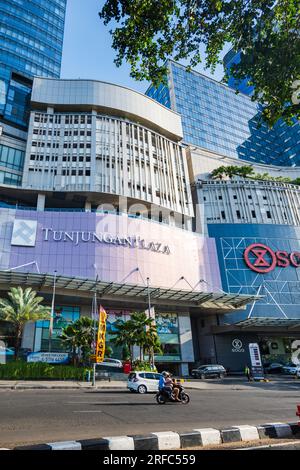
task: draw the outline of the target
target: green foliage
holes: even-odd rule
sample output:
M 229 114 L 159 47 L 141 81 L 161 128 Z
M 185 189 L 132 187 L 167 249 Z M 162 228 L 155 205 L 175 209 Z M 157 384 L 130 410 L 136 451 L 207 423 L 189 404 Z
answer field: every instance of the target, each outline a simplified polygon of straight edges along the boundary
M 75 365 L 78 361 L 80 354 L 83 360 L 83 361 L 87 361 L 91 352 L 91 346 L 93 342 L 94 336 L 94 332 L 93 327 L 94 323 L 92 319 L 88 317 L 82 317 L 77 320 L 71 324 L 63 328 L 61 335 L 59 337 L 69 350 L 71 351 L 72 355 L 73 362 Z
M 122 349 L 122 360 L 125 361 L 130 360 L 130 351 L 127 345 L 125 345 Z
M 44 379 L 67 380 L 76 380 L 85 381 L 87 373 L 90 369 L 86 368 L 81 368 L 64 365 L 54 365 L 43 363 L 28 363 L 21 361 L 17 361 L 6 364 L 0 366 L 0 379 L 12 380 L 35 379 Z
M 157 371 L 156 367 L 151 367 L 151 365 L 148 361 L 135 360 L 132 364 L 132 370 L 137 371 L 146 371 L 157 372 Z
M 113 350 L 111 346 L 109 346 L 106 342 L 105 349 L 105 356 L 106 358 L 110 358 L 112 356 L 113 352 Z
M 280 176 L 276 177 L 269 175 L 268 173 L 256 174 L 251 166 L 221 166 L 211 171 L 211 179 L 223 179 L 226 177 L 231 179 L 235 176 L 257 180 L 266 181 L 271 181 L 285 183 L 289 184 L 300 185 L 300 177 L 293 180 L 291 178 L 287 177 Z
M 117 331 L 115 331 L 111 340 L 112 343 L 118 346 L 126 346 L 130 354 L 130 360 L 133 361 L 132 348 L 135 345 L 139 346 L 140 350 L 140 361 L 143 361 L 145 353 L 148 352 L 150 357 L 150 362 L 154 364 L 154 352 L 160 352 L 160 343 L 155 326 L 153 323 L 153 319 L 148 317 L 144 312 L 136 312 L 131 315 L 130 319 L 124 322 L 120 320 L 116 321 L 114 325 Z
M 253 176 L 254 175 L 254 171 L 252 167 L 250 166 L 220 166 L 212 171 L 210 176 L 214 179 L 223 179 L 224 177 L 233 178 L 234 176 L 238 176 L 244 178 L 248 178 Z
M 138 80 L 150 80 L 157 86 L 164 81 L 167 74 L 166 59 L 187 60 L 192 68 L 205 59 L 205 66 L 213 71 L 221 61 L 222 51 L 229 42 L 234 49 L 243 51 L 240 63 L 232 66 L 230 73 L 238 80 L 247 79 L 255 88 L 253 99 L 261 101 L 263 108 L 263 118 L 272 126 L 281 116 L 290 124 L 293 117 L 300 118 L 300 104 L 290 104 L 293 92 L 292 86 L 295 80 L 300 79 L 300 9 L 299 0 L 223 0 L 106 0 L 100 13 L 105 25 L 112 22 L 113 47 L 117 52 L 116 65 L 120 66 L 125 59 L 130 65 L 132 77 Z M 201 44 L 204 52 L 202 57 Z
M 50 308 L 42 305 L 43 297 L 38 297 L 36 292 L 29 287 L 24 290 L 20 287 L 15 288 L 11 288 L 8 294 L 8 298 L 0 298 L 0 319 L 10 322 L 14 330 L 16 356 L 18 357 L 21 339 L 25 323 L 29 321 L 35 321 L 41 319 L 49 319 L 50 315 Z

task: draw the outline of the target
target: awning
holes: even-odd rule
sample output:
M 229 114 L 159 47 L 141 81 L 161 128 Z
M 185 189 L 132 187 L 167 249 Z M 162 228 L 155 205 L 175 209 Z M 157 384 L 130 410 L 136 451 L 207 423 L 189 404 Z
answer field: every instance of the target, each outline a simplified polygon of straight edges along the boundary
M 215 334 L 221 334 L 228 333 L 241 332 L 266 333 L 264 334 L 271 333 L 277 334 L 280 333 L 300 333 L 300 319 L 294 319 L 278 317 L 251 317 L 239 322 L 231 324 L 223 324 L 211 327 L 211 332 Z
M 263 317 L 252 317 L 237 323 L 234 325 L 244 329 L 256 327 L 264 327 L 269 328 L 267 327 L 286 328 L 293 328 L 300 327 L 300 319 L 291 319 L 285 318 L 279 317 L 281 318 Z
M 159 287 L 149 287 L 149 292 L 152 304 L 177 305 L 184 307 L 200 307 L 206 309 L 214 309 L 225 313 L 232 310 L 245 308 L 247 304 L 260 299 L 260 296 L 249 295 L 231 294 L 220 292 L 205 292 L 192 290 L 185 290 L 171 289 Z M 64 291 L 65 295 L 81 295 L 85 297 L 91 296 L 96 291 L 99 298 L 120 300 L 124 299 L 129 301 L 133 299 L 147 304 L 148 300 L 148 286 L 103 281 L 91 279 L 56 275 L 56 287 L 57 291 Z M 7 290 L 12 286 L 31 287 L 40 292 L 51 292 L 53 287 L 54 279 L 54 275 L 48 274 L 27 273 L 12 271 L 2 271 L 0 273 L 0 288 Z

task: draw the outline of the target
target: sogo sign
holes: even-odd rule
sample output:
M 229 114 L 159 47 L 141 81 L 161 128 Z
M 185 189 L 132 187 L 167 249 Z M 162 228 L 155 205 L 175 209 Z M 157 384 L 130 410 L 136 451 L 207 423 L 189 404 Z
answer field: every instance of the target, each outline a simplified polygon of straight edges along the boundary
M 296 268 L 300 267 L 300 252 L 296 252 L 289 253 L 285 251 L 274 251 L 266 245 L 258 243 L 254 243 L 248 246 L 244 252 L 244 259 L 247 266 L 252 270 L 258 273 L 268 273 L 274 270 L 276 266 L 280 267 L 285 268 L 291 265 Z

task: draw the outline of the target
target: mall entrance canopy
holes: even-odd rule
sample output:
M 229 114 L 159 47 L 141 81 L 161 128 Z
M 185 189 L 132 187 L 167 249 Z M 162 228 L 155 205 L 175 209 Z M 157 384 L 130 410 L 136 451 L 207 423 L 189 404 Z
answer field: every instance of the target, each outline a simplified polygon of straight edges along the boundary
M 274 333 L 287 334 L 300 333 L 300 319 L 281 318 L 263 317 L 252 317 L 236 323 L 229 325 L 223 324 L 225 325 L 213 326 L 212 329 L 213 333 L 218 334 L 230 333 L 235 332 L 241 332 Z
M 205 292 L 193 290 L 184 290 L 172 289 L 150 286 L 149 291 L 152 305 L 184 307 L 201 307 L 201 309 L 207 309 L 212 310 L 216 313 L 226 313 L 236 310 L 245 309 L 247 305 L 261 298 L 258 296 L 250 295 L 230 294 L 223 292 Z M 94 292 L 97 292 L 97 297 L 105 301 L 114 300 L 129 303 L 136 303 L 148 305 L 148 286 L 123 283 L 109 282 L 84 278 L 72 277 L 56 275 L 56 292 L 61 295 L 87 298 L 91 298 Z M 50 274 L 46 274 L 28 273 L 2 270 L 0 273 L 0 291 L 7 291 L 12 287 L 31 287 L 35 290 L 43 294 L 51 294 L 54 282 L 54 275 Z

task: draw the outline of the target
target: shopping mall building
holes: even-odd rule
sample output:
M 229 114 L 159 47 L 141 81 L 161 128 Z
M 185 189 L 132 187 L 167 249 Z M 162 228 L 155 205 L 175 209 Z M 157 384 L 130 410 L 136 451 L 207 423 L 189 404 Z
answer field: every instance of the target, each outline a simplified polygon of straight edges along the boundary
M 114 331 L 114 322 L 119 319 L 127 320 L 134 311 L 154 311 L 163 353 L 155 358 L 159 368 L 167 368 L 184 375 L 196 363 L 220 363 L 233 371 L 241 371 L 249 360 L 249 343 L 258 341 L 264 361 L 289 361 L 300 334 L 299 268 L 300 264 L 300 189 L 293 181 L 299 177 L 300 135 L 298 122 L 291 128 L 280 122 L 272 131 L 263 125 L 258 129 L 259 107 L 244 93 L 237 94 L 231 88 L 172 62 L 169 66 L 168 84 L 141 94 L 127 88 L 95 80 L 61 80 L 59 76 L 65 7 L 64 0 L 51 0 L 42 7 L 49 9 L 43 36 L 43 21 L 30 47 L 49 52 L 50 62 L 44 57 L 42 69 L 36 69 L 40 56 L 31 50 L 31 67 L 18 60 L 8 32 L 0 40 L 6 55 L 0 57 L 0 81 L 3 105 L 0 112 L 0 290 L 3 297 L 11 286 L 33 287 L 51 305 L 55 283 L 55 308 L 53 350 L 63 349 L 58 337 L 62 326 L 82 316 L 92 316 L 94 295 L 108 313 L 108 342 Z M 22 347 L 36 351 L 49 351 L 49 321 L 26 324 Z M 269 174 L 274 180 L 236 178 L 216 180 L 210 176 L 215 168 L 251 165 L 256 174 Z M 18 11 L 10 28 L 23 27 L 22 2 L 15 2 Z M 0 11 L 9 16 L 12 1 L 0 0 Z M 46 32 L 57 44 L 48 43 L 49 51 L 44 40 Z M 36 7 L 31 13 L 42 21 L 43 16 Z M 290 178 L 290 183 L 275 181 L 277 176 Z M 113 357 L 120 358 L 121 351 L 113 347 Z M 18 39 L 25 49 L 25 41 L 20 32 Z M 23 122 L 17 122 L 18 109 Z M 45 0 L 33 0 L 38 5 Z

